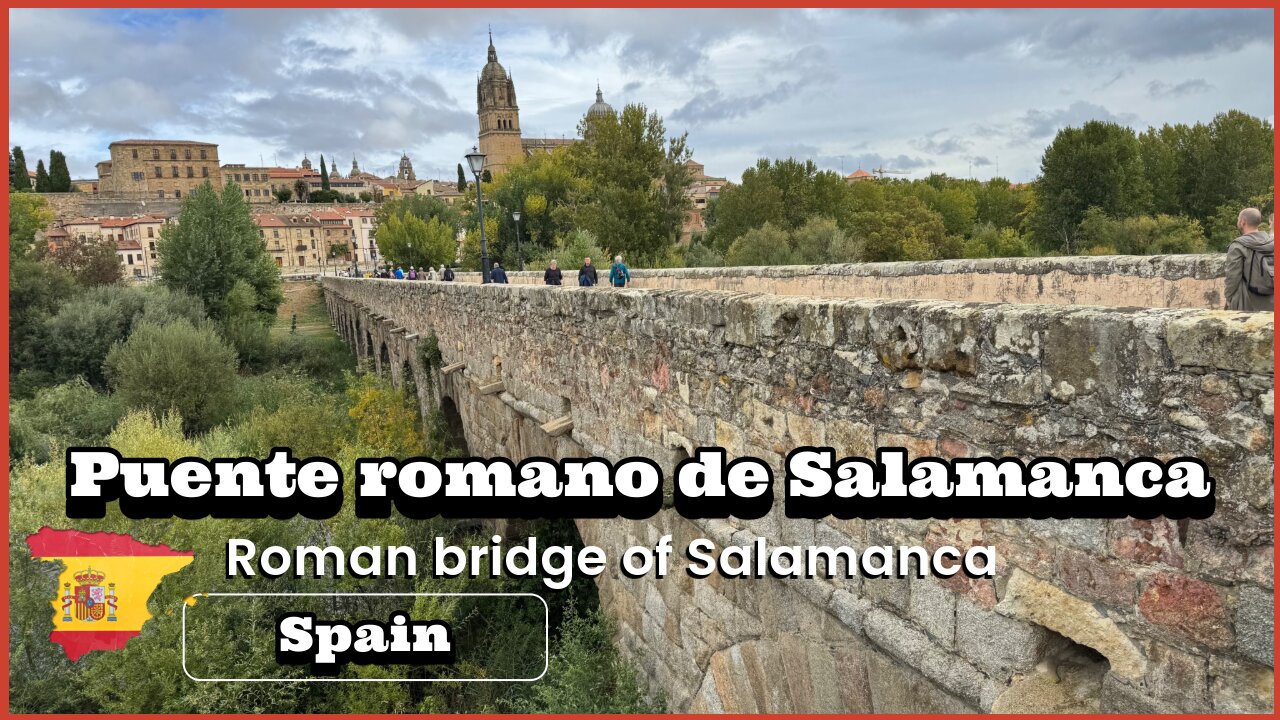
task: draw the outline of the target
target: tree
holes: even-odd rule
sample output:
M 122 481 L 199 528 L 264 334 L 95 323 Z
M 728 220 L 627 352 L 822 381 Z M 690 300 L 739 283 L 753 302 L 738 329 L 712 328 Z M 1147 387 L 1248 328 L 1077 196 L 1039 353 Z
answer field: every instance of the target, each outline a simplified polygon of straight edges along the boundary
M 16 195 L 9 198 L 9 251 L 11 263 L 16 257 L 24 256 L 31 251 L 36 237 L 36 233 L 48 227 L 54 221 L 54 215 L 45 199 L 37 196 Z
M 1097 207 L 1112 218 L 1143 214 L 1151 204 L 1150 188 L 1146 180 L 1138 141 L 1132 129 L 1111 122 L 1089 121 L 1079 128 L 1063 128 L 1045 151 L 1041 164 L 1041 177 L 1037 183 L 1038 207 L 1033 223 L 1036 242 L 1042 247 L 1068 253 L 1078 249 L 1078 227 L 1088 208 Z
M 294 182 L 293 193 L 297 198 L 299 202 L 309 202 L 310 186 L 306 180 L 300 178 Z
M 773 161 L 761 158 L 755 166 L 744 171 L 741 183 L 729 185 L 723 188 L 718 199 L 712 203 L 705 216 L 708 228 L 708 242 L 715 248 L 725 250 L 735 240 L 749 230 L 770 223 L 788 232 L 794 231 L 815 216 L 840 217 L 850 191 L 838 174 L 819 170 L 813 162 L 788 159 Z
M 162 271 L 161 282 L 168 287 L 186 292 L 202 300 L 213 319 L 225 317 L 227 295 L 239 279 L 245 281 L 255 292 L 258 312 L 271 315 L 283 300 L 279 272 L 270 255 L 240 191 L 234 184 L 228 183 L 220 193 L 208 181 L 185 196 L 177 222 L 163 227 L 157 250 Z
M 61 151 L 51 150 L 49 170 L 50 182 L 50 192 L 72 192 L 72 184 L 65 156 Z
M 81 240 L 77 238 L 71 238 L 59 249 L 50 253 L 50 259 L 61 268 L 81 286 L 90 287 L 117 283 L 123 276 L 123 266 L 115 242 L 98 237 Z
M 326 163 L 322 154 L 320 160 L 321 190 L 328 191 L 331 189 L 330 184 L 330 179 L 329 174 L 326 168 Z
M 462 165 L 458 162 L 457 167 L 457 188 L 460 193 L 465 193 L 467 186 L 467 179 Z
M 11 180 L 14 187 L 20 191 L 31 189 L 31 183 L 23 151 L 21 147 L 15 145 L 12 150 L 12 175 Z
M 112 387 L 129 407 L 151 411 L 157 417 L 173 411 L 180 415 L 188 432 L 202 431 L 217 425 L 230 414 L 235 402 L 236 353 L 208 324 L 198 327 L 185 320 L 178 320 L 162 326 L 146 323 L 137 328 L 123 344 L 115 346 L 107 356 L 104 367 Z
M 361 202 L 368 203 L 373 201 L 374 197 L 372 193 L 368 191 L 361 191 L 358 195 L 358 197 Z
M 292 198 L 293 194 L 291 189 L 282 187 L 273 190 L 273 194 L 279 203 L 287 203 Z
M 611 253 L 625 253 L 638 263 L 664 256 L 677 239 L 690 202 L 684 193 L 689 183 L 687 135 L 667 138 L 664 122 L 657 113 L 649 113 L 644 105 L 629 104 L 618 114 L 590 118 L 590 141 L 576 144 L 567 149 L 570 168 L 584 183 L 575 201 L 577 225 L 593 232 Z M 579 126 L 580 135 L 586 132 L 588 123 L 585 119 Z
M 429 265 L 434 267 L 453 260 L 456 247 L 454 228 L 435 217 L 425 221 L 411 213 L 391 214 L 385 222 L 378 227 L 377 240 L 380 252 L 387 261 L 395 265 L 418 267 Z
M 789 233 L 767 221 L 762 227 L 749 230 L 732 243 L 727 254 L 727 264 L 734 266 L 760 266 L 793 264 Z
M 37 162 L 35 191 L 38 193 L 45 193 L 50 192 L 50 178 L 46 170 L 43 160 L 42 159 Z

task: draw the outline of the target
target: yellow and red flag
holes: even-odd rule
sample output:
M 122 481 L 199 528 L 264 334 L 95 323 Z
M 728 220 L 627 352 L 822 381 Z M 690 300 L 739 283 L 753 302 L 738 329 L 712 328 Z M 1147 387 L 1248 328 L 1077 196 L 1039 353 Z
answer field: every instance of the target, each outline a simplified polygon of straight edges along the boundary
M 142 626 L 151 617 L 146 604 L 162 577 L 193 562 L 193 552 L 175 550 L 163 545 L 149 545 L 124 534 L 51 529 L 46 527 L 26 539 L 32 556 L 43 561 L 60 561 L 66 565 L 58 580 L 58 593 L 51 603 L 54 610 L 54 629 L 49 639 L 63 647 L 73 662 L 91 650 L 111 650 L 123 647 L 129 639 L 140 634 Z

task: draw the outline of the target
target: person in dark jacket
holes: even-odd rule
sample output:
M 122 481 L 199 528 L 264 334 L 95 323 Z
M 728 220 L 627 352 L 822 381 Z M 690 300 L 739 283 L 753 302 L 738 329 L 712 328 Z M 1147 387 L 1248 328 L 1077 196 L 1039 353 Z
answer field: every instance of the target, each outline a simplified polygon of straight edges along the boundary
M 1244 311 L 1272 311 L 1274 286 L 1274 241 L 1271 235 L 1259 229 L 1262 219 L 1261 212 L 1254 208 L 1247 208 L 1238 213 L 1237 228 L 1242 234 L 1229 245 L 1226 256 L 1225 290 L 1226 298 L 1226 309 Z
M 544 284 L 558 286 L 562 285 L 562 273 L 558 266 L 557 261 L 551 260 L 548 267 L 544 272 Z
M 504 269 L 499 264 L 495 262 L 490 273 L 492 283 L 503 284 L 508 284 L 508 279 Z
M 454 281 L 455 277 L 453 269 L 449 265 L 445 265 L 442 270 L 441 275 L 441 280 L 446 282 L 450 282 Z
M 579 286 L 595 286 L 598 282 L 597 269 L 592 264 L 591 257 L 585 257 L 583 265 L 579 272 Z

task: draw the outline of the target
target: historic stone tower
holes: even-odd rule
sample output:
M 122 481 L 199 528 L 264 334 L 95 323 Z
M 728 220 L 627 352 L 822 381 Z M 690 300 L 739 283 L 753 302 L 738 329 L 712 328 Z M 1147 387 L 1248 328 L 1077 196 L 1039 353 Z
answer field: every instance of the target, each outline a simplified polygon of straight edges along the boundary
M 406 153 L 402 153 L 397 174 L 397 179 L 408 181 L 416 181 L 416 177 L 410 160 Z
M 492 173 L 500 173 L 523 156 L 519 115 L 513 81 L 498 60 L 490 32 L 487 62 L 480 75 L 477 85 L 477 97 L 479 128 L 479 150 L 486 155 L 485 167 Z

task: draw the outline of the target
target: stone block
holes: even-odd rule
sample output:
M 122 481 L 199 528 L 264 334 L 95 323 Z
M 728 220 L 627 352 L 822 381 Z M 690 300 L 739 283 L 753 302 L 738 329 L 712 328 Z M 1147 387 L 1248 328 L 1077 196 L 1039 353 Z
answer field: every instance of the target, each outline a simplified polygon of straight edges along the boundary
M 955 608 L 955 644 L 960 654 L 984 670 L 996 676 L 1006 677 L 1015 672 L 1026 672 L 1034 668 L 1042 657 L 1050 637 L 1043 627 L 992 612 L 965 600 L 959 600 Z
M 1170 320 L 1167 329 L 1168 348 L 1175 363 L 1180 366 L 1201 367 L 1268 375 L 1274 371 L 1274 320 L 1271 315 L 1223 311 L 1216 313 L 1192 313 Z
M 1147 654 L 1149 661 L 1145 689 L 1147 693 L 1157 700 L 1179 708 L 1182 712 L 1206 712 L 1210 710 L 1208 695 L 1208 661 L 1206 657 L 1188 653 L 1159 642 L 1150 642 Z
M 1251 660 L 1269 666 L 1274 667 L 1274 593 L 1252 585 L 1241 587 L 1235 613 L 1235 628 L 1237 648 L 1240 653 Z
M 909 616 L 937 642 L 946 649 L 955 649 L 955 644 L 957 619 L 956 615 L 957 597 L 954 592 L 929 578 L 912 578 L 909 605 Z
M 1193 642 L 1220 649 L 1232 646 L 1234 633 L 1230 624 L 1222 590 L 1217 586 L 1181 574 L 1163 573 L 1154 577 L 1143 589 L 1138 601 L 1138 609 L 1143 617 L 1155 625 Z
M 1238 660 L 1225 655 L 1215 654 L 1209 658 L 1210 695 L 1214 712 L 1223 713 L 1253 713 L 1270 715 L 1274 714 L 1274 672 L 1272 668 Z

